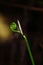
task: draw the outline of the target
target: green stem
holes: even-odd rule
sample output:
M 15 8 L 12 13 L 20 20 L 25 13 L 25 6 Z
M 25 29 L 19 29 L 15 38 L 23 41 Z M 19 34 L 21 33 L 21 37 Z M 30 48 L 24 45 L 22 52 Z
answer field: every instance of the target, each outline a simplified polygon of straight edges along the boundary
M 35 64 L 32 54 L 29 44 L 29 43 L 26 36 L 24 35 L 22 35 L 26 43 L 26 44 L 28 51 L 30 58 L 30 59 L 32 63 L 32 65 L 36 65 Z

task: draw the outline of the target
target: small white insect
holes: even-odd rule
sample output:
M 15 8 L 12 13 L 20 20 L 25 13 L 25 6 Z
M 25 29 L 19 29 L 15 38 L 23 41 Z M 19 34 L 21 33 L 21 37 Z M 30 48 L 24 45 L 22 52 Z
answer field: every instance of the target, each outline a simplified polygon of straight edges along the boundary
M 23 36 L 23 33 L 19 20 L 17 20 L 17 21 L 19 28 L 20 31 Z

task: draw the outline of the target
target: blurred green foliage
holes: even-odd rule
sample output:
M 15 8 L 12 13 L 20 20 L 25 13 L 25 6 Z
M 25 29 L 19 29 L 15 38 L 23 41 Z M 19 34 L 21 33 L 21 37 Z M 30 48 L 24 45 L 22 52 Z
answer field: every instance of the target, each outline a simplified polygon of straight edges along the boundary
M 43 0 L 33 0 L 33 3 L 37 5 L 38 4 L 39 5 L 43 5 Z

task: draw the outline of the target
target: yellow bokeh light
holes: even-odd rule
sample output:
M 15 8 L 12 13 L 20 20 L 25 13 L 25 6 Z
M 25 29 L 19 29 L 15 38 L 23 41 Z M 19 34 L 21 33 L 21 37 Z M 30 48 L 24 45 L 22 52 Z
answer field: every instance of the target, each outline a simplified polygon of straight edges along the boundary
M 8 25 L 5 21 L 4 17 L 0 15 L 0 41 L 4 41 L 3 42 L 9 39 L 11 35 L 11 32 Z

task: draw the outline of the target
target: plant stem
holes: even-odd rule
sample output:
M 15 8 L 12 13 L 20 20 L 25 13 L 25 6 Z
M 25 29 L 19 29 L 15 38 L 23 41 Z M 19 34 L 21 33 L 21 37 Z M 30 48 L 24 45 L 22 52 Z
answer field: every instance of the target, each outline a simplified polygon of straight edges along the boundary
M 28 51 L 30 58 L 30 59 L 32 63 L 32 65 L 36 65 L 35 64 L 32 54 L 29 44 L 29 43 L 26 36 L 24 35 L 22 35 L 26 43 L 26 44 Z

